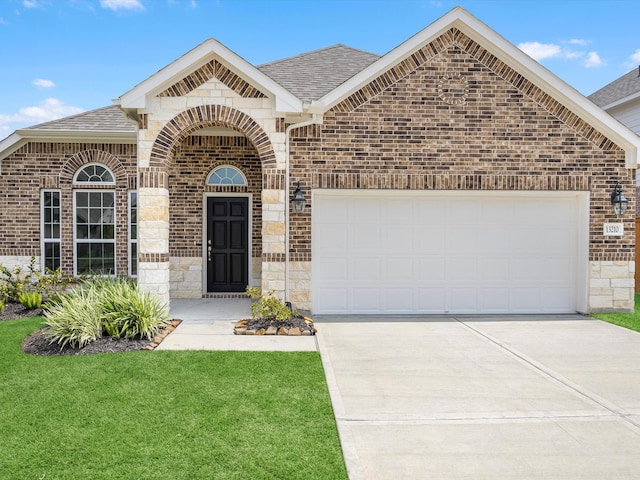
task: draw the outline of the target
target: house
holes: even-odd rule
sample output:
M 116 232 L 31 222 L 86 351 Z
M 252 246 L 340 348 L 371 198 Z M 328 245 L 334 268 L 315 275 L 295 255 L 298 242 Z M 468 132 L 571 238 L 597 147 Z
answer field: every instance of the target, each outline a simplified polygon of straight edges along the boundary
M 382 57 L 340 45 L 255 67 L 215 40 L 208 40 L 120 96 L 111 106 L 17 131 L 0 143 L 0 264 L 25 264 L 33 254 L 45 269 L 60 267 L 67 275 L 98 274 L 132 275 L 144 289 L 165 299 L 239 296 L 249 284 L 272 290 L 299 309 L 322 314 L 552 313 L 627 310 L 633 309 L 635 176 L 640 142 L 637 136 L 462 8 L 454 9 Z M 628 211 L 611 208 L 616 189 L 628 199 Z
M 587 98 L 600 107 L 638 135 L 640 135 L 640 65 L 638 69 L 634 69 L 590 95 Z M 640 239 L 638 235 L 640 223 L 640 202 L 637 201 L 640 196 L 640 170 L 636 170 L 636 257 L 638 257 L 640 245 Z M 637 270 L 635 276 L 636 291 L 640 291 L 640 270 Z

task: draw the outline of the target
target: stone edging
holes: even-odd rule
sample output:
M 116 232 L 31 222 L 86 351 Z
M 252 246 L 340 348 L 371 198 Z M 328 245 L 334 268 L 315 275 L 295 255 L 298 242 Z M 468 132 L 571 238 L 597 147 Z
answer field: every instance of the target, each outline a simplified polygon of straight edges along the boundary
M 167 325 L 167 326 L 158 333 L 149 344 L 149 345 L 143 348 L 146 350 L 153 350 L 172 332 L 183 322 L 179 319 L 172 319 Z

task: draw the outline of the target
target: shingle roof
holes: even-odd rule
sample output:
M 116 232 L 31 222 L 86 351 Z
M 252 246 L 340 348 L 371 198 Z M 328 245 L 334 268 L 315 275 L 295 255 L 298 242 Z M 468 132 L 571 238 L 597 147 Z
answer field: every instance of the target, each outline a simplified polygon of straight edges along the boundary
M 257 66 L 258 70 L 267 75 L 295 95 L 301 100 L 306 101 L 317 100 L 379 59 L 378 55 L 346 46 L 341 44 L 305 53 L 292 57 Z
M 78 131 L 109 132 L 136 132 L 136 128 L 134 124 L 126 120 L 125 115 L 118 106 L 114 105 L 93 110 L 28 127 L 24 130 Z
M 636 93 L 640 93 L 640 68 L 629 72 L 600 89 L 589 96 L 587 98 L 597 105 L 603 107 L 610 104 L 627 97 Z

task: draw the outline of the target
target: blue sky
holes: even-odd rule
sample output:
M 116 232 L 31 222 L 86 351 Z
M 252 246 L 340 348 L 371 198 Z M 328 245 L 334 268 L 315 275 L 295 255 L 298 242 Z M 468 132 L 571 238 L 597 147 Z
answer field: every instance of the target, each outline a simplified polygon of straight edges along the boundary
M 208 38 L 214 38 L 251 63 L 257 65 L 340 43 L 378 54 L 385 54 L 459 4 L 505 38 L 526 51 L 559 77 L 587 96 L 640 64 L 640 36 L 637 23 L 640 18 L 640 2 L 636 0 L 457 0 L 93 0 L 0 0 L 0 140 L 19 128 L 104 106 Z

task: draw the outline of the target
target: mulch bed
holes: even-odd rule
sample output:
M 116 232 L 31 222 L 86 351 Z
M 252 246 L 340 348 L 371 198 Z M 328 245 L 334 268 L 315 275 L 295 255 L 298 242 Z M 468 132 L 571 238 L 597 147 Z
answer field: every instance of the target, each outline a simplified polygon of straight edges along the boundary
M 173 320 L 152 339 L 118 339 L 106 336 L 100 338 L 81 348 L 66 346 L 62 348 L 56 343 L 51 344 L 51 338 L 45 335 L 46 326 L 34 332 L 25 339 L 22 345 L 22 351 L 29 354 L 46 356 L 53 355 L 74 355 L 129 352 L 143 350 L 152 350 L 170 333 L 180 324 L 182 320 Z M 0 321 L 12 320 L 43 315 L 42 309 L 28 310 L 18 303 L 7 303 L 0 314 Z
M 316 330 L 311 319 L 307 317 L 292 317 L 287 320 L 281 321 L 258 319 L 247 319 L 237 322 L 234 329 L 235 335 L 275 335 L 304 336 L 315 335 Z

